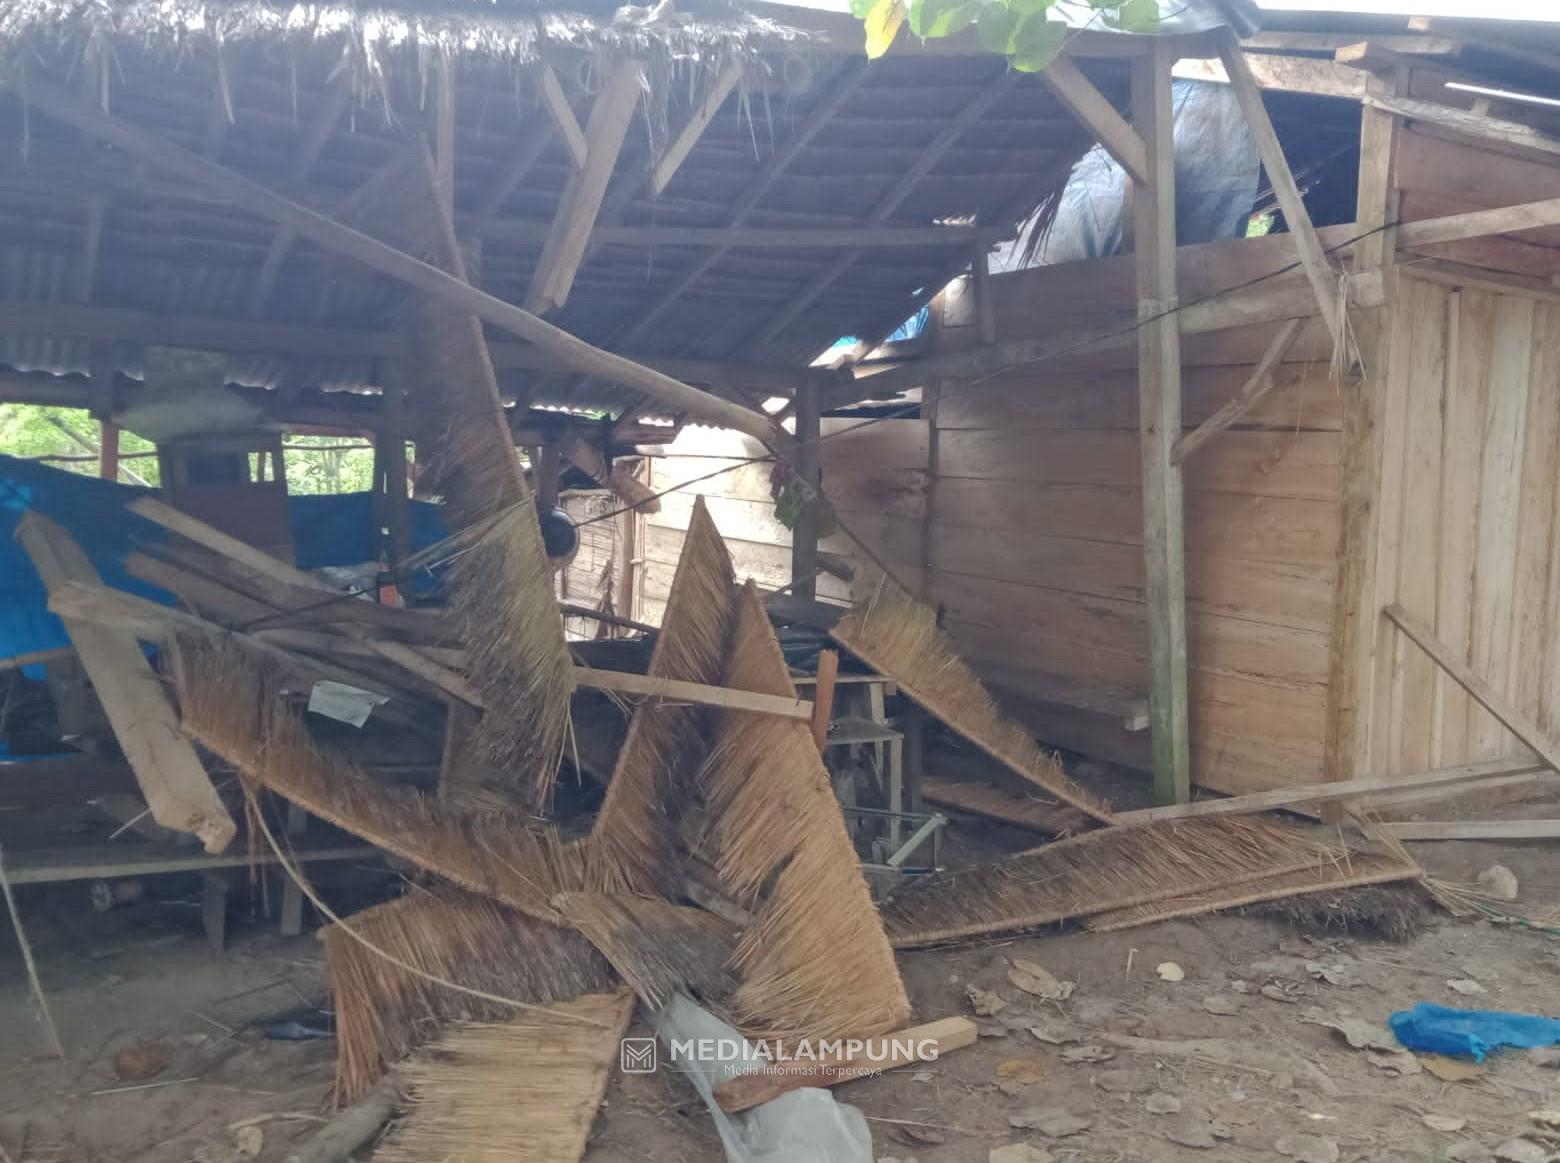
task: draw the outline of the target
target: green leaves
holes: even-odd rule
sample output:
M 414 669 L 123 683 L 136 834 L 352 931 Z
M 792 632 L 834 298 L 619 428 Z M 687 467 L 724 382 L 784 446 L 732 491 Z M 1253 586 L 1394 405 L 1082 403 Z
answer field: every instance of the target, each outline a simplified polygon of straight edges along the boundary
M 1010 63 L 1014 69 L 1025 72 L 1038 72 L 1047 67 L 1063 50 L 1068 28 L 1060 23 L 1047 20 L 1044 11 L 1029 13 L 1021 19 L 1014 33 L 1010 49 Z
M 1063 20 L 1047 18 L 1057 0 L 850 0 L 852 14 L 864 22 L 868 58 L 876 58 L 886 52 L 901 24 L 907 21 L 913 34 L 926 41 L 955 35 L 974 25 L 978 41 L 985 50 L 1005 56 L 1013 69 L 1028 72 L 1043 71 L 1064 49 L 1071 30 Z M 1159 0 L 1086 0 L 1088 7 L 1098 13 L 1098 22 L 1126 32 L 1154 32 L 1160 25 Z
M 934 39 L 946 37 L 961 31 L 976 21 L 983 9 L 987 6 L 988 0 L 912 0 L 909 15 L 909 22 L 912 33 L 923 39 Z

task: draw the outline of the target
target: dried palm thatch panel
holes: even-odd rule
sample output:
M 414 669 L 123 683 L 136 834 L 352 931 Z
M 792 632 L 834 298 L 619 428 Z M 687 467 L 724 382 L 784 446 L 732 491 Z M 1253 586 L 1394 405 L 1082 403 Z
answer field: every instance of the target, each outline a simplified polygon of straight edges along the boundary
M 725 891 L 756 915 L 739 942 L 734 962 L 744 979 L 734 1002 L 739 1026 L 766 1037 L 866 1036 L 898 1027 L 909 1016 L 910 1006 L 819 752 L 807 723 L 730 710 L 720 716 L 711 753 L 699 776 L 707 805 L 715 864 Z M 758 593 L 750 582 L 741 592 L 724 684 L 732 688 L 796 697 L 784 659 Z
M 554 902 L 564 919 L 598 950 L 646 1004 L 659 1009 L 676 992 L 688 993 L 707 1007 L 722 1009 L 730 1003 L 739 980 L 730 964 L 738 937 L 737 927 L 702 909 L 680 906 L 657 898 L 587 893 L 561 894 Z
M 427 392 L 433 485 L 443 496 L 447 523 L 469 536 L 447 572 L 450 613 L 467 647 L 467 674 L 488 707 L 473 741 L 492 766 L 510 772 L 538 806 L 546 801 L 563 752 L 573 671 L 532 496 L 525 482 L 479 319 L 426 296 L 413 294 L 405 307 L 405 324 L 418 357 L 412 370 L 418 383 L 438 390 Z M 432 159 L 425 145 L 418 142 L 413 163 L 393 167 L 355 197 L 345 216 L 358 228 L 411 252 L 458 278 L 467 278 L 452 224 L 438 199 Z
M 871 597 L 863 599 L 830 631 L 833 638 L 876 670 L 895 679 L 902 692 L 976 746 L 1032 784 L 1100 823 L 1112 823 L 1108 805 L 1071 780 L 1054 757 L 1041 749 L 1023 728 L 1003 715 L 992 696 L 958 654 L 950 638 L 936 625 L 936 613 L 886 578 Z
M 1190 916 L 1320 892 L 1335 891 L 1419 878 L 1424 872 L 1417 864 L 1396 853 L 1345 853 L 1336 860 L 1242 884 L 1223 885 L 1206 891 L 1174 896 L 1159 901 L 1097 914 L 1084 923 L 1092 931 L 1113 931 L 1178 917 Z
M 1096 831 L 1017 854 L 994 863 L 927 878 L 896 895 L 884 908 L 885 923 L 895 948 L 916 947 L 980 935 L 1028 930 L 1066 920 L 1291 873 L 1314 872 L 1336 859 L 1340 853 L 1304 831 L 1256 819 L 1223 817 L 1217 819 L 1170 821 Z
M 336 1100 L 344 1104 L 355 1100 L 381 1077 L 385 1068 L 437 1035 L 447 1022 L 458 1020 L 498 1021 L 514 1016 L 518 1009 L 462 989 L 544 1006 L 612 988 L 617 980 L 607 961 L 577 932 L 536 920 L 486 899 L 447 886 L 410 895 L 364 910 L 323 931 L 327 971 L 334 1000 L 337 1046 Z M 430 979 L 440 979 L 462 988 L 455 990 Z M 378 950 L 386 951 L 403 964 L 386 959 Z
M 679 779 L 703 740 L 704 713 L 698 707 L 646 700 L 635 709 L 603 803 L 587 844 L 592 881 L 607 892 L 665 892 L 675 880 L 677 816 L 686 796 Z M 649 676 L 712 684 L 719 683 L 735 610 L 734 568 L 730 555 L 701 498 L 696 498 L 661 626 L 648 668 Z
M 169 669 L 178 690 L 184 731 L 235 766 L 245 779 L 269 789 L 326 820 L 455 883 L 554 924 L 560 920 L 549 902 L 557 893 L 584 888 L 584 860 L 577 847 L 563 843 L 552 830 L 536 827 L 524 817 L 469 813 L 424 797 L 412 789 L 387 788 L 367 775 L 346 757 L 319 745 L 311 738 L 301 713 L 284 700 L 281 676 L 275 665 L 232 637 L 183 633 L 167 652 Z
M 593 994 L 552 1007 L 552 1013 L 531 1013 L 502 1024 L 457 1025 L 404 1068 L 411 1108 L 399 1129 L 373 1156 L 378 1163 L 568 1163 L 581 1157 L 634 1006 L 634 993 L 625 990 Z

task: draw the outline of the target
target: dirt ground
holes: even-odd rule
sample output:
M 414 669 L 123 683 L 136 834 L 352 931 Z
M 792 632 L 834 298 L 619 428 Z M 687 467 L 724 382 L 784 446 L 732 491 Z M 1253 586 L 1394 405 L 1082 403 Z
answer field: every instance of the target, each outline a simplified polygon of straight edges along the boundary
M 1560 1015 L 1560 944 L 1537 931 L 1452 920 L 1433 913 L 1421 935 L 1406 944 L 1302 932 L 1283 922 L 1228 914 L 1105 934 L 1070 933 L 902 956 L 902 969 L 920 1020 L 970 1012 L 967 987 L 995 990 L 1009 1004 L 988 1018 L 978 1043 L 926 1067 L 853 1082 L 835 1092 L 871 1119 L 876 1158 L 925 1163 L 985 1163 L 994 1148 L 1029 1142 L 1056 1160 L 1306 1159 L 1435 1161 L 1489 1159 L 1493 1148 L 1534 1127 L 1528 1112 L 1560 1105 L 1560 1072 L 1516 1051 L 1503 1054 L 1466 1079 L 1446 1082 L 1423 1068 L 1406 1076 L 1387 1070 L 1310 1018 L 1360 1018 L 1377 1025 L 1418 1001 Z M 282 940 L 270 922 L 236 920 L 229 953 L 216 958 L 199 934 L 194 883 L 186 901 L 162 899 L 103 914 L 91 912 L 83 885 L 19 891 L 66 1056 L 52 1058 L 9 933 L 0 948 L 0 1163 L 236 1163 L 241 1159 L 277 1160 L 327 1112 L 333 1042 L 271 1040 L 258 1026 L 324 1000 L 323 964 L 313 936 Z M 592 1163 L 721 1159 L 712 1124 L 686 1081 L 665 1069 L 656 1074 L 615 1078 L 586 1156 Z M 1431 871 L 1459 881 L 1498 861 L 1515 871 L 1529 909 L 1556 898 L 1554 863 L 1548 847 L 1461 843 L 1416 846 Z M 1042 1002 L 1008 984 L 1013 959 L 1036 961 L 1077 988 L 1066 1003 Z M 115 1072 L 115 1055 L 138 1046 L 166 1062 L 146 1083 L 127 1081 Z M 1015 1117 L 1077 1132 L 1056 1137 L 1009 1124 Z M 1118 1036 L 1170 1041 L 1169 1047 L 1111 1045 Z M 1028 1032 L 1036 1025 L 1076 1041 L 1048 1044 Z M 1163 981 L 1155 967 L 1174 961 L 1185 979 Z M 1464 995 L 1446 983 L 1474 981 L 1486 992 Z M 1189 1056 L 1186 1039 L 1214 1039 Z

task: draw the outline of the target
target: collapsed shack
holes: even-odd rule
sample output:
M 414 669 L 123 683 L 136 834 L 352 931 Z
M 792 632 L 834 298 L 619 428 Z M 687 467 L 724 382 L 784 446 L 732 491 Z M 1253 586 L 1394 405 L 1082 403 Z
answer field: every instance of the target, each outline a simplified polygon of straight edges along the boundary
M 448 1158 L 501 1142 L 509 1158 L 579 1159 L 636 1005 L 670 1029 L 716 1020 L 722 1036 L 876 1046 L 898 1036 L 953 1050 L 976 1037 L 964 1018 L 916 1026 L 894 951 L 1078 924 L 1102 932 L 1170 917 L 1421 878 L 1390 827 L 1314 828 L 1255 813 L 1360 801 L 1383 790 L 1442 790 L 1553 770 L 1540 664 L 1512 666 L 1506 693 L 1477 672 L 1507 666 L 1485 623 L 1516 588 L 1534 626 L 1552 591 L 1505 524 L 1474 539 L 1504 580 L 1428 626 L 1417 599 L 1468 580 L 1439 531 L 1430 573 L 1412 552 L 1423 530 L 1480 530 L 1504 495 L 1552 492 L 1551 366 L 1535 353 L 1548 291 L 1464 254 L 1402 272 L 1383 239 L 1387 198 L 1422 146 L 1399 121 L 1433 122 L 1409 59 L 1360 51 L 1342 65 L 1404 89 L 1367 100 L 1358 222 L 1316 230 L 1259 94 L 1259 75 L 1226 28 L 1177 39 L 1079 35 L 1047 75 L 1029 78 L 971 51 L 909 50 L 868 71 L 825 18 L 722 8 L 706 17 L 474 15 L 457 6 L 419 17 L 322 10 L 300 27 L 259 4 L 222 6 L 225 23 L 131 3 L 48 27 L 30 6 L 4 19 L 3 118 L 27 154 L 0 192 L 33 233 L 6 241 L 23 276 L 0 307 L 9 356 L 0 399 L 87 407 L 99 421 L 104 475 L 116 476 L 118 429 L 156 434 L 163 495 L 115 502 L 140 541 L 103 555 L 31 493 L 6 506 L 62 642 L 40 647 L 79 666 L 138 791 L 126 826 L 197 836 L 207 853 L 7 852 L 8 884 L 232 867 L 274 863 L 288 874 L 282 926 L 297 932 L 306 898 L 321 918 L 337 1036 L 336 1096 L 365 1142 L 403 1098 L 407 1114 L 379 1158 Z M 668 489 L 677 549 L 613 567 L 622 610 L 567 606 L 592 624 L 636 631 L 657 562 L 653 634 L 629 643 L 569 641 L 555 581 L 587 526 L 545 524 L 570 475 L 611 491 L 628 529 L 663 501 L 629 466 L 704 423 L 748 442 L 715 473 L 764 464 L 791 543 L 769 601 L 704 496 Z M 1177 250 L 1169 80 L 1178 58 L 1222 62 L 1289 231 L 1266 239 Z M 344 590 L 293 564 L 277 427 L 372 433 L 374 581 Z M 989 247 L 1054 212 L 1069 170 L 1095 139 L 1134 183 L 1135 255 L 992 277 Z M 1189 579 L 1181 541 L 1203 535 L 1194 453 L 1221 494 L 1314 502 L 1308 516 L 1343 539 L 1336 574 L 1307 530 L 1304 565 L 1209 552 Z M 1470 430 L 1534 452 L 1504 475 L 1500 456 L 1435 464 L 1462 354 L 1485 307 L 1527 344 L 1521 367 L 1491 371 Z M 1393 247 L 1447 247 L 1555 224 L 1548 192 L 1510 209 L 1402 200 Z M 400 861 L 412 891 L 344 915 L 313 882 L 310 867 L 371 852 Z M 924 801 L 1054 837 L 950 871 Z M 1161 806 L 1119 812 L 1035 739 L 1151 769 Z M 1337 365 L 1338 420 L 1273 438 L 1262 400 L 1305 379 L 1299 361 Z M 791 1088 L 841 1080 L 818 1069 L 785 1082 L 728 1076 L 702 1091 L 727 1144 Z M 966 529 L 1014 508 L 993 480 L 1079 491 L 1042 501 L 1048 520 L 1081 527 L 979 542 Z M 1114 753 L 1060 717 L 1019 722 L 981 679 L 1149 733 Z M 928 719 L 988 763 L 1000 785 L 921 777 Z M 1424 698 L 1464 699 L 1471 736 L 1409 727 Z M 1103 562 L 1059 543 L 1094 543 L 1105 513 L 1141 544 Z M 920 410 L 877 423 L 822 418 L 864 400 Z M 1458 479 L 1437 477 L 1438 510 L 1415 475 L 1477 475 L 1482 499 L 1462 514 Z M 437 501 L 445 536 L 413 537 L 413 493 Z M 820 567 L 853 582 L 853 605 L 820 610 Z M 907 348 L 882 341 L 926 305 L 935 325 Z M 1036 334 L 1029 305 L 1040 286 L 1068 307 Z M 215 877 L 204 910 L 218 944 L 226 900 Z M 843 334 L 857 338 L 842 367 L 813 360 Z M 1406 637 L 1374 652 L 1376 611 Z M 935 297 L 973 262 L 969 294 Z M 1069 380 L 1030 391 L 1034 364 Z M 1189 802 L 1192 783 L 1236 797 Z

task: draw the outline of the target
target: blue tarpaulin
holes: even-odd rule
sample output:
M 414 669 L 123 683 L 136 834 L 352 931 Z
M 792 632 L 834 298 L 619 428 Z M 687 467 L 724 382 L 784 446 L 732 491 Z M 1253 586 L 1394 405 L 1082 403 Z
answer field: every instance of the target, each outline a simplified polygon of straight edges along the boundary
M 14 529 L 23 511 L 30 507 L 63 525 L 81 545 L 106 584 L 171 606 L 173 596 L 126 574 L 123 561 L 132 550 L 165 541 L 167 531 L 124 508 L 132 500 L 155 491 L 57 469 L 33 461 L 0 455 L 0 658 L 69 645 L 60 621 L 47 610 L 47 594 L 27 555 L 15 541 Z M 377 558 L 371 522 L 372 494 L 363 493 L 290 497 L 296 564 L 302 569 L 356 565 Z M 409 519 L 414 550 L 441 540 L 446 535 L 438 505 L 412 501 Z
M 1560 1020 L 1541 1016 L 1509 1012 L 1463 1010 L 1427 1003 L 1419 1003 L 1411 1010 L 1390 1014 L 1389 1023 L 1395 1036 L 1407 1049 L 1456 1057 L 1470 1057 L 1482 1062 L 1489 1052 L 1503 1047 L 1536 1048 L 1560 1043 Z

